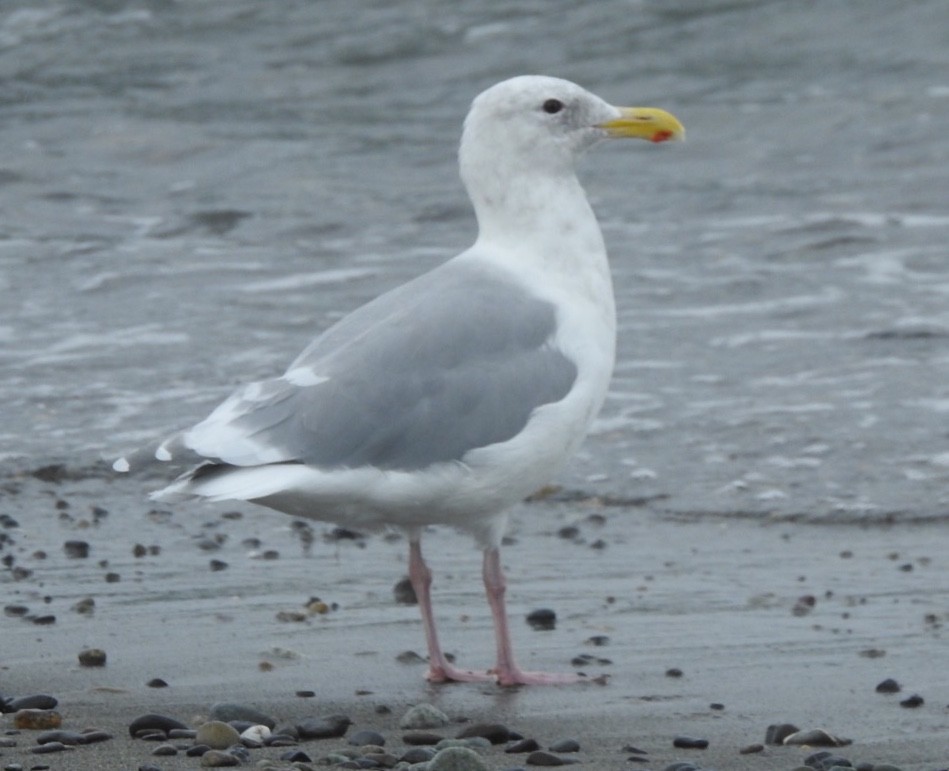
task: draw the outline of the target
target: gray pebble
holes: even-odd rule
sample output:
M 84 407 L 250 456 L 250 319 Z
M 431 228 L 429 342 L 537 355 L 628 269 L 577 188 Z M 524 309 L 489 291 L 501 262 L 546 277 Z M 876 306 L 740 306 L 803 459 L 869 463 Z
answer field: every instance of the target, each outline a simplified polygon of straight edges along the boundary
M 887 678 L 882 681 L 876 686 L 875 691 L 878 693 L 886 693 L 886 694 L 899 692 L 901 688 L 900 684 L 893 678 Z
M 845 746 L 851 743 L 851 740 L 836 737 L 822 729 L 812 729 L 794 732 L 784 738 L 783 744 L 788 745 L 804 745 L 818 747 L 836 747 Z
M 579 742 L 573 739 L 563 739 L 552 744 L 549 748 L 550 752 L 561 753 L 565 753 L 580 752 L 580 746 Z
M 804 765 L 817 771 L 829 771 L 835 768 L 853 768 L 852 764 L 850 760 L 834 754 L 828 751 L 821 751 L 807 756 L 804 761 Z
M 350 745 L 359 746 L 372 745 L 381 747 L 385 745 L 385 738 L 378 732 L 370 730 L 361 730 L 350 735 L 347 740 Z
M 223 767 L 238 766 L 241 762 L 239 758 L 232 754 L 219 750 L 211 749 L 201 757 L 201 767 Z
M 174 756 L 178 754 L 178 749 L 174 746 L 170 744 L 160 744 L 150 753 L 154 756 Z
M 185 753 L 188 757 L 198 757 L 202 756 L 212 749 L 206 745 L 202 744 L 196 744 L 186 750 Z
M 438 752 L 428 764 L 427 771 L 489 771 L 489 767 L 477 752 L 464 747 L 449 747 Z
M 291 750 L 280 755 L 280 760 L 295 763 L 311 763 L 312 761 L 311 757 L 306 753 L 300 750 Z
M 63 550 L 68 558 L 80 559 L 89 557 L 90 547 L 89 543 L 81 540 L 70 540 L 63 543 Z
M 399 759 L 399 761 L 411 764 L 422 763 L 429 761 L 436 756 L 436 751 L 431 747 L 417 746 L 419 747 L 413 747 L 406 751 Z
M 111 740 L 113 737 L 111 733 L 100 729 L 84 729 L 82 732 L 85 744 L 91 744 Z
M 234 703 L 220 702 L 212 705 L 209 714 L 209 718 L 223 722 L 244 721 L 254 725 L 264 725 L 273 730 L 277 722 L 270 716 L 250 706 Z
M 526 765 L 552 767 L 576 763 L 577 759 L 567 759 L 546 751 L 538 750 L 529 754 L 526 760 Z
M 436 750 L 440 750 L 453 747 L 460 747 L 485 750 L 490 749 L 492 743 L 484 737 L 468 737 L 463 739 L 453 738 L 447 738 L 442 740 L 435 746 Z
M 32 747 L 30 751 L 35 754 L 45 754 L 61 752 L 71 748 L 60 742 L 48 742 L 48 743 Z
M 411 708 L 404 714 L 400 720 L 399 727 L 403 729 L 425 729 L 442 727 L 448 725 L 450 721 L 446 714 L 431 704 L 421 703 Z

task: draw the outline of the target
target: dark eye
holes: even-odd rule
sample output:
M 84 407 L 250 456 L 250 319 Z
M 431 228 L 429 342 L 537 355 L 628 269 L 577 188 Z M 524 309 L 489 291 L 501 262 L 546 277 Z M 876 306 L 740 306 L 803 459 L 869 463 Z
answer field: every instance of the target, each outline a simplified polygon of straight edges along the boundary
M 564 105 L 560 100 L 551 98 L 545 101 L 542 107 L 545 112 L 549 114 L 555 114 L 559 112 L 563 109 Z

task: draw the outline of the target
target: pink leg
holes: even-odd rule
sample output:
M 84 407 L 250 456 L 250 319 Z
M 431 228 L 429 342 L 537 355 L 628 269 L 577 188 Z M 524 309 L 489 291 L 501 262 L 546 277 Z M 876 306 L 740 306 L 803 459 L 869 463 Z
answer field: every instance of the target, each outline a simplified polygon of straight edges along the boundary
M 493 547 L 484 551 L 483 575 L 486 593 L 493 617 L 497 644 L 497 665 L 494 671 L 500 685 L 508 686 L 524 684 L 563 684 L 580 682 L 586 679 L 574 673 L 561 674 L 537 672 L 527 672 L 520 669 L 514 659 L 505 604 L 506 582 L 500 562 L 499 548 Z
M 479 673 L 458 669 L 449 662 L 441 650 L 437 635 L 433 614 L 430 589 L 433 575 L 422 557 L 420 542 L 417 537 L 412 537 L 410 543 L 409 577 L 417 598 L 422 618 L 429 657 L 429 671 L 426 678 L 433 682 L 458 681 L 462 682 L 491 681 L 495 679 L 489 672 Z

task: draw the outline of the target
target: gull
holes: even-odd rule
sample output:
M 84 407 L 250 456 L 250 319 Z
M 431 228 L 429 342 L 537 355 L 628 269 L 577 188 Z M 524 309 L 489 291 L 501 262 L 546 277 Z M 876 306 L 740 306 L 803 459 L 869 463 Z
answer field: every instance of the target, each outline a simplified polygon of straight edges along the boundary
M 608 138 L 640 138 L 656 142 L 682 138 L 685 130 L 675 117 L 661 109 L 615 107 L 570 81 L 544 76 L 520 76 L 496 84 L 475 98 L 465 121 L 459 153 L 460 173 L 475 211 L 479 231 L 473 246 L 435 268 L 357 309 L 318 335 L 279 377 L 244 385 L 196 425 L 115 462 L 121 473 L 153 461 L 189 468 L 152 496 L 160 500 L 248 501 L 294 516 L 357 528 L 397 528 L 408 534 L 409 577 L 418 599 L 428 651 L 428 679 L 435 682 L 493 680 L 504 686 L 575 682 L 581 675 L 524 671 L 515 660 L 505 604 L 506 586 L 499 549 L 511 506 L 548 483 L 576 450 L 605 398 L 615 359 L 616 315 L 608 259 L 601 231 L 576 174 L 576 162 L 586 149 Z M 495 630 L 496 662 L 489 670 L 462 670 L 448 660 L 439 642 L 432 606 L 432 574 L 421 553 L 424 528 L 440 523 L 471 534 L 483 551 L 483 580 Z

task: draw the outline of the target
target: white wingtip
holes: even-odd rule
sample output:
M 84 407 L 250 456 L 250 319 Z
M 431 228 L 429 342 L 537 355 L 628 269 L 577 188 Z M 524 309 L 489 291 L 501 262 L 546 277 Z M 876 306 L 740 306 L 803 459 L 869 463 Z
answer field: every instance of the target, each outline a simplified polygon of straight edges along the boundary
M 112 467 L 116 472 L 125 473 L 129 472 L 130 468 L 130 465 L 127 459 L 123 457 L 124 458 L 120 458 L 113 463 Z

